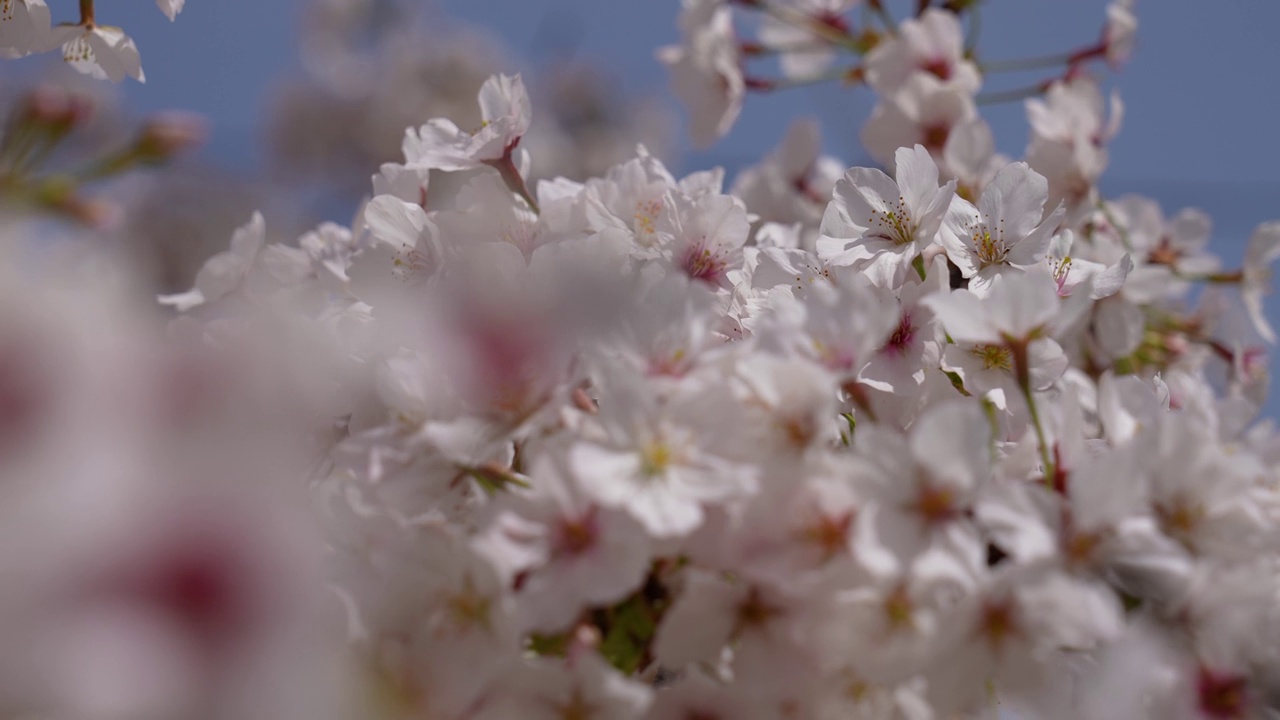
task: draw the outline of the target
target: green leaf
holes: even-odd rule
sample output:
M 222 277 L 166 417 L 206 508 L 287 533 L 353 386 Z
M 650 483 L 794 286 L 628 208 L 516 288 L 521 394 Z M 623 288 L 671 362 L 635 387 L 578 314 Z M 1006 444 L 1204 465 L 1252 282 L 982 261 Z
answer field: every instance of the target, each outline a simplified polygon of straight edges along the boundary
M 531 634 L 527 637 L 526 644 L 527 649 L 540 656 L 562 656 L 566 653 L 570 637 L 570 632 L 551 635 L 546 635 L 535 633 Z
M 955 389 L 959 391 L 962 395 L 967 396 L 971 395 L 964 386 L 963 380 L 961 378 L 955 371 L 944 371 L 944 373 L 948 378 Z
M 656 631 L 654 616 L 642 594 L 637 594 L 609 611 L 609 626 L 600 647 L 601 655 L 623 674 L 630 674 L 638 671 Z

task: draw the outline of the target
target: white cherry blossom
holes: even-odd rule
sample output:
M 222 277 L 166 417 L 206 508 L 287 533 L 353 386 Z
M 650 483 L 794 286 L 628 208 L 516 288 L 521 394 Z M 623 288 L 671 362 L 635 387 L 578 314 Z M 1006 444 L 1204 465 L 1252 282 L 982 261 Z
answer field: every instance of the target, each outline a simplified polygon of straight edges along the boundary
M 486 163 L 497 162 L 509 157 L 529 128 L 532 118 L 532 108 L 521 76 L 496 75 L 490 78 L 481 88 L 478 99 L 483 121 L 480 127 L 472 131 L 463 130 L 450 120 L 438 119 L 429 122 L 416 130 L 408 129 L 404 145 L 407 164 L 411 166 L 452 171 L 470 169 Z
M 562 460 L 549 456 L 537 462 L 526 493 L 515 495 L 493 508 L 491 520 L 476 541 L 478 551 L 487 556 L 508 582 L 523 573 L 516 599 L 517 616 L 522 627 L 556 632 L 568 627 L 583 608 L 615 602 L 641 585 L 650 557 L 647 537 L 638 524 L 623 512 L 599 505 Z
M 78 71 L 102 79 L 119 82 L 128 77 L 141 82 L 146 82 L 137 46 L 121 28 L 91 24 L 86 26 L 72 25 L 59 25 L 50 32 L 51 44 L 61 46 L 64 60 Z
M 729 132 L 741 112 L 746 88 L 739 57 L 736 37 L 729 8 L 718 0 L 683 0 L 680 21 L 682 44 L 660 48 L 657 58 L 670 68 L 674 93 L 690 109 L 690 134 L 696 144 L 705 147 Z
M 21 57 L 30 53 L 44 51 L 52 42 L 50 35 L 51 27 L 50 12 L 44 0 L 4 0 L 0 5 L 0 57 L 7 56 Z
M 832 265 L 849 265 L 867 272 L 877 284 L 886 287 L 899 285 L 913 262 L 925 248 L 934 243 L 954 196 L 955 184 L 951 182 L 940 186 L 937 166 L 924 147 L 917 145 L 912 149 L 902 148 L 896 152 L 896 182 L 878 170 L 854 167 L 836 186 L 834 198 L 823 218 L 818 246 L 819 253 Z
M 184 312 L 204 304 L 217 301 L 241 287 L 253 269 L 264 246 L 266 229 L 264 217 L 259 213 L 255 213 L 249 224 L 237 230 L 231 239 L 229 251 L 218 254 L 208 260 L 197 275 L 194 287 L 189 292 L 160 297 L 160 302 Z
M 940 238 L 949 258 L 969 281 L 968 288 L 976 294 L 986 294 L 993 280 L 997 275 L 1015 273 L 1043 262 L 1063 211 L 1060 206 L 1045 215 L 1045 206 L 1048 195 L 1046 180 L 1023 163 L 1013 163 L 999 172 L 984 191 L 976 206 L 961 198 L 955 199 L 950 206 Z
M 156 0 L 158 8 L 172 21 L 176 20 L 177 15 L 184 9 L 186 0 Z

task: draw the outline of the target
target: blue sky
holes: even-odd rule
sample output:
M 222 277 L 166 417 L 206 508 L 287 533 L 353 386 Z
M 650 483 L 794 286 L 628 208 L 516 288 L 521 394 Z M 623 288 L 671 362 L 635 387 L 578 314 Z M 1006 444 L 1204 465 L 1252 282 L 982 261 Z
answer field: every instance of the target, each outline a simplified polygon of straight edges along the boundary
M 1273 0 L 1138 0 L 1141 27 L 1136 55 L 1117 80 L 1127 107 L 1123 131 L 1112 147 L 1112 164 L 1104 187 L 1111 193 L 1139 191 L 1158 197 L 1169 211 L 1192 203 L 1215 216 L 1217 251 L 1235 263 L 1248 234 L 1259 221 L 1280 217 L 1280 93 L 1275 77 L 1280 68 L 1280 45 L 1273 36 L 1280 23 L 1280 3 Z M 126 103 L 140 112 L 176 108 L 201 112 L 212 121 L 213 137 L 205 152 L 214 162 L 243 170 L 258 166 L 256 119 L 283 72 L 297 66 L 295 23 L 302 0 L 193 0 L 173 25 L 147 0 L 98 0 L 98 20 L 126 27 L 139 44 L 149 82 L 125 87 Z M 655 47 L 675 40 L 678 0 L 440 0 L 434 4 L 441 14 L 490 30 L 512 48 L 513 71 L 532 68 L 557 53 L 574 52 L 612 75 L 630 93 L 661 96 L 666 84 L 665 72 L 652 57 Z M 854 164 L 865 159 L 856 148 L 857 132 L 871 102 L 864 91 L 800 90 L 749 99 L 746 112 L 732 134 L 708 152 L 685 155 L 685 168 L 722 164 L 733 168 L 758 156 L 775 143 L 792 117 L 807 114 L 822 118 L 830 150 Z M 1067 50 L 1096 38 L 1106 0 L 988 0 L 984 6 L 983 56 L 992 60 Z M 985 110 L 1004 152 L 1019 156 L 1028 136 L 1020 103 Z M 57 20 L 74 17 L 75 0 L 48 0 Z M 908 5 L 907 0 L 889 0 L 890 8 Z M 1273 315 L 1280 316 L 1280 303 L 1273 303 Z M 1018 79 L 1000 79 L 1015 87 Z
M 1119 80 L 1128 109 L 1124 132 L 1113 147 L 1112 178 L 1116 181 L 1277 182 L 1276 164 L 1280 162 L 1280 102 L 1273 75 L 1280 66 L 1280 45 L 1274 41 L 1274 29 L 1280 26 L 1280 3 L 1265 0 L 1139 0 L 1141 31 L 1137 53 Z M 253 137 L 254 122 L 282 69 L 296 66 L 295 22 L 302 0 L 191 0 L 176 23 L 170 24 L 149 0 L 99 0 L 99 20 L 127 27 L 142 50 L 149 83 L 124 88 L 130 105 L 140 111 L 179 108 L 202 112 L 214 121 L 216 144 Z M 674 40 L 678 0 L 437 0 L 440 12 L 488 29 L 508 43 L 521 70 L 568 46 L 614 75 L 630 92 L 661 94 L 667 77 L 653 58 L 653 48 Z M 857 127 L 869 104 L 865 91 L 800 90 L 752 99 L 738 128 L 706 156 L 689 158 L 691 164 L 753 157 L 778 139 L 789 118 L 800 113 L 823 117 L 833 150 L 853 161 Z M 1105 4 L 1104 0 L 988 0 L 984 14 L 984 50 L 987 58 L 1011 58 L 1069 48 L 1096 37 Z M 1005 152 L 1018 153 L 1026 139 L 1021 107 L 1015 104 L 987 112 Z M 49 0 L 57 18 L 74 16 L 74 0 Z M 252 155 L 248 146 L 233 153 L 238 161 Z

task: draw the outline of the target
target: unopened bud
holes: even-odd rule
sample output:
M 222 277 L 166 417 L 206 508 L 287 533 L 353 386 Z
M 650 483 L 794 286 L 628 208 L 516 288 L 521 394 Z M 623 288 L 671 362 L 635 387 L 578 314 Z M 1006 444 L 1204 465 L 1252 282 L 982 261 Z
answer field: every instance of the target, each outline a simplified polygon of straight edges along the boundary
M 46 206 L 76 222 L 93 229 L 104 230 L 114 227 L 121 221 L 122 213 L 119 207 L 106 201 L 82 197 L 78 194 L 72 193 L 49 199 Z
M 118 226 L 123 216 L 122 210 L 116 205 L 105 201 L 94 199 L 86 199 L 77 197 L 65 207 L 73 219 L 88 227 L 98 230 L 108 230 Z
M 204 119 L 198 115 L 187 113 L 174 112 L 160 115 L 148 121 L 144 126 L 136 144 L 134 151 L 139 161 L 146 163 L 162 162 L 203 142 L 207 136 L 207 125 Z
M 65 116 L 69 102 L 69 98 L 65 92 L 57 88 L 44 86 L 34 89 L 25 97 L 21 112 L 25 118 L 31 121 L 39 123 L 50 123 Z
M 64 133 L 87 122 L 93 116 L 94 106 L 88 98 L 68 93 L 58 87 L 44 86 L 31 91 L 26 98 L 21 111 L 23 119 L 29 122 L 53 128 L 59 132 Z

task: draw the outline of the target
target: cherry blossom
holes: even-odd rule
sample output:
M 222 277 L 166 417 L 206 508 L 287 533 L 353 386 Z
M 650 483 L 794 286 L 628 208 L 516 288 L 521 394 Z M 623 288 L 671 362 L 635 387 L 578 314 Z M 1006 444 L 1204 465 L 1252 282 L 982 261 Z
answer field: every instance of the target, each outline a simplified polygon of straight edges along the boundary
M 923 145 L 938 162 L 944 161 L 948 145 L 958 130 L 977 121 L 976 109 L 970 96 L 960 89 L 943 83 L 931 75 L 914 73 L 900 90 L 882 100 L 876 107 L 862 129 L 861 138 L 871 156 L 886 165 L 893 165 L 897 148 Z
M 660 48 L 658 58 L 671 69 L 675 95 L 691 109 L 690 134 L 696 144 L 707 146 L 728 132 L 741 112 L 745 91 L 745 83 L 738 57 L 737 41 L 728 7 L 717 0 L 683 0 L 680 22 L 682 45 Z
M 1047 185 L 1046 180 L 1023 163 L 1014 163 L 1001 170 L 984 191 L 976 206 L 960 198 L 952 202 L 940 239 L 950 259 L 968 280 L 968 289 L 979 294 L 987 293 L 994 277 L 1036 265 L 1044 260 L 1054 231 L 1063 214 L 1060 206 L 1045 216 Z
M 901 148 L 896 155 L 896 182 L 877 170 L 856 167 L 836 186 L 834 198 L 822 223 L 818 250 L 832 265 L 852 265 L 865 271 L 879 284 L 888 287 L 900 284 L 908 269 L 923 249 L 934 243 L 954 195 L 954 182 L 939 187 L 938 168 L 924 147 L 917 145 L 912 149 Z
M 160 303 L 174 306 L 181 311 L 186 311 L 204 304 L 217 301 L 240 288 L 254 267 L 265 242 L 265 221 L 261 214 L 256 213 L 248 224 L 239 229 L 231 239 L 229 251 L 219 254 L 208 260 L 197 275 L 194 288 L 185 293 L 160 297 Z
M 1237 264 L 1223 260 L 1206 213 L 1108 193 L 1102 180 L 1124 107 L 1090 71 L 1116 65 L 1134 48 L 1134 4 L 1111 2 L 1100 39 L 1062 54 L 1009 62 L 988 59 L 974 3 L 825 0 L 684 0 L 675 45 L 659 50 L 700 146 L 728 134 L 752 93 L 835 82 L 871 97 L 860 150 L 884 168 L 846 167 L 815 120 L 794 121 L 777 147 L 722 167 L 677 174 L 658 145 L 597 159 L 589 122 L 548 144 L 522 77 L 454 66 L 447 97 L 477 104 L 478 122 L 444 120 L 453 100 L 384 134 L 389 147 L 358 174 L 371 193 L 348 216 L 271 243 L 259 212 L 198 270 L 191 290 L 137 305 L 145 280 L 106 243 L 61 238 L 63 220 L 86 217 L 81 185 L 164 159 L 169 138 L 148 124 L 130 146 L 79 162 L 83 109 L 54 93 L 15 102 L 0 145 L 0 627 L 0 707 L 16 717 L 378 718 L 604 720 L 1047 718 L 1253 718 L 1274 714 L 1280 620 L 1280 435 L 1265 408 L 1270 265 L 1280 254 L 1280 224 L 1262 221 Z M 105 78 L 142 77 L 135 45 L 122 30 L 98 24 L 87 0 L 79 22 L 53 27 L 43 0 L 0 0 L 0 54 L 14 57 L 63 45 L 77 69 Z M 399 34 L 399 4 L 325 0 L 324 43 L 342 44 L 336 77 L 368 78 L 364 30 L 391 17 L 392 54 L 413 56 L 418 34 Z M 1032 138 L 1019 159 L 1000 154 L 986 105 L 1023 99 Z M 346 81 L 344 106 L 381 114 L 387 98 Z M 1048 67 L 1030 86 L 979 93 L 982 83 Z M 185 2 L 158 0 L 171 20 Z
M 183 11 L 186 0 L 157 0 L 157 5 L 162 12 L 172 21 L 176 20 L 177 15 Z
M 18 57 L 45 50 L 52 42 L 50 38 L 50 12 L 44 0 L 7 0 L 0 4 L 0 56 L 10 55 Z
M 963 31 L 955 14 L 935 8 L 930 8 L 918 17 L 906 20 L 898 27 L 898 35 L 877 46 L 866 60 L 868 82 L 882 95 L 892 95 L 903 87 L 913 73 L 926 73 L 964 93 L 974 94 L 981 84 L 981 78 L 975 65 L 965 57 Z
M 53 29 L 50 36 L 52 44 L 61 46 L 64 60 L 79 71 L 98 78 L 119 82 L 128 76 L 140 82 L 145 82 L 145 75 L 142 69 L 140 56 L 134 41 L 119 28 L 91 24 L 87 26 L 58 26 Z
M 521 76 L 498 75 L 489 79 L 480 90 L 478 100 L 483 120 L 481 127 L 468 133 L 446 118 L 434 120 L 416 130 L 411 129 L 406 133 L 405 146 L 406 160 L 410 166 L 456 171 L 475 167 L 484 163 L 501 161 L 512 153 L 530 126 L 532 109 Z

